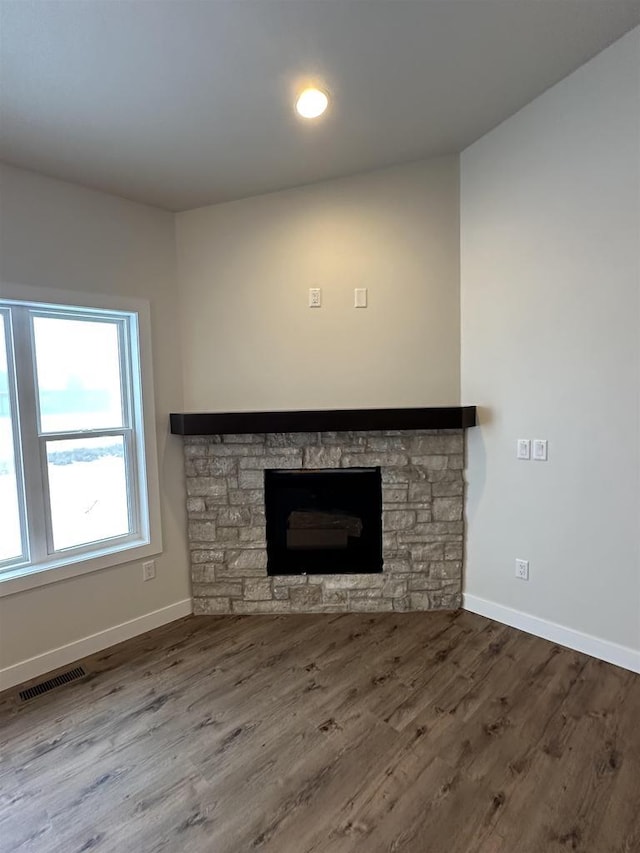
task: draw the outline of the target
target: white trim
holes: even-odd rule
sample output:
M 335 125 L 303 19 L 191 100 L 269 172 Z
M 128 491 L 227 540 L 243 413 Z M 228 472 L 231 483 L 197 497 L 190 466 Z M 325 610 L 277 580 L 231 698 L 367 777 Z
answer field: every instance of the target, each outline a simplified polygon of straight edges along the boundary
M 2 287 L 1 298 L 11 300 L 28 303 L 38 303 L 49 308 L 52 305 L 62 304 L 82 308 L 94 308 L 100 310 L 105 310 L 141 312 L 148 308 L 149 304 L 148 300 L 115 294 L 96 294 L 87 292 L 19 284 L 2 281 Z
M 102 553 L 96 551 L 89 559 L 85 552 L 73 557 L 67 556 L 60 561 L 7 570 L 0 573 L 0 598 L 86 574 L 136 562 L 162 553 L 161 544 L 142 542 L 138 545 L 130 540 L 123 545 L 116 547 L 111 546 Z
M 55 554 L 49 560 L 33 552 L 31 565 L 7 569 L 0 573 L 0 598 L 9 595 L 95 571 L 137 561 L 162 553 L 162 539 L 159 477 L 151 336 L 151 310 L 147 300 L 111 294 L 104 295 L 3 283 L 1 299 L 14 301 L 32 307 L 50 308 L 63 306 L 129 314 L 128 353 L 133 374 L 140 377 L 140 382 L 134 382 L 132 390 L 134 407 L 137 413 L 136 441 L 143 440 L 144 448 L 136 447 L 135 482 L 138 510 L 145 506 L 147 511 L 141 513 L 139 535 L 127 542 L 123 541 L 87 552 L 86 550 Z M 27 491 L 33 501 L 43 489 L 39 478 Z M 36 539 L 44 541 L 43 530 L 36 530 Z M 35 459 L 39 456 L 33 448 L 28 457 Z M 33 513 L 32 522 L 39 517 L 40 513 Z M 35 392 L 26 397 L 36 397 Z
M 599 638 L 488 600 L 469 594 L 463 594 L 463 608 L 467 610 L 561 645 L 640 674 L 640 651 Z
M 0 691 L 2 691 L 96 653 L 124 641 L 191 614 L 192 610 L 192 599 L 185 599 L 133 619 L 15 664 L 0 670 Z

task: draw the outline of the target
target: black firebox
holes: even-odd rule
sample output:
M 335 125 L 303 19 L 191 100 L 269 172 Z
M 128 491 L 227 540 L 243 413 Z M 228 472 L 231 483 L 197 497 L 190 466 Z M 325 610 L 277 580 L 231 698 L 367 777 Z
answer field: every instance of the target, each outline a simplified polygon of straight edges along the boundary
M 312 470 L 265 470 L 266 535 L 269 575 L 376 573 L 382 572 L 382 500 L 380 467 Z

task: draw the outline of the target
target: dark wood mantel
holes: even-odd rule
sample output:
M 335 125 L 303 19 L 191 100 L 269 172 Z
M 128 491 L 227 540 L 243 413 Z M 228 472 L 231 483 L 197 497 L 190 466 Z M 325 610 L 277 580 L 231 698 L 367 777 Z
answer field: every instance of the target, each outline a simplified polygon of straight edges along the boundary
M 383 430 L 444 429 L 465 429 L 476 425 L 476 407 L 472 406 L 453 407 L 397 408 L 373 409 L 320 410 L 252 412 L 174 413 L 170 415 L 171 433 L 181 435 L 208 435 L 262 433 Z

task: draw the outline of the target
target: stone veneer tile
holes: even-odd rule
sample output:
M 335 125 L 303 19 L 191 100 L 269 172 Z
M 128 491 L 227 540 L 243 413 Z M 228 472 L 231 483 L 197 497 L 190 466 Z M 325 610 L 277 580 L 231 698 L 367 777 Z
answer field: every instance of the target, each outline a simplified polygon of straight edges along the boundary
M 184 450 L 195 614 L 376 611 L 402 611 L 460 607 L 463 562 L 464 436 L 463 430 L 417 431 L 388 431 L 290 433 L 184 437 Z M 383 490 L 383 573 L 365 575 L 267 576 L 264 505 L 264 469 L 321 468 L 381 466 Z

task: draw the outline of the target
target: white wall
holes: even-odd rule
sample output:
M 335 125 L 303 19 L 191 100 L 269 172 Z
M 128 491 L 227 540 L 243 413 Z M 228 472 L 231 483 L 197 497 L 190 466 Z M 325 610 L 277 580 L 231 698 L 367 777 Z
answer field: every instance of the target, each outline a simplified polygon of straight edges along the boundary
M 229 410 L 361 407 L 454 404 L 459 403 L 459 238 L 457 157 L 446 157 L 177 214 L 176 218 L 182 330 L 185 405 L 187 410 Z M 369 308 L 353 309 L 353 288 L 368 287 Z M 308 309 L 308 287 L 322 287 L 323 308 Z
M 469 432 L 468 497 L 467 602 L 482 607 L 475 597 L 512 609 L 633 650 L 640 648 L 640 40 L 637 28 L 465 151 L 461 159 L 462 402 L 482 405 L 482 428 Z M 514 455 L 517 437 L 549 439 L 549 463 L 517 462 Z M 514 578 L 514 558 L 530 559 L 530 583 Z M 640 656 L 613 649 L 612 656 L 640 665 Z M 528 621 L 538 630 L 547 630 L 542 622 Z
M 127 564 L 0 598 L 0 669 L 36 656 L 189 598 L 190 592 L 187 563 L 184 482 L 181 439 L 168 435 L 168 413 L 182 408 L 180 352 L 176 337 L 177 320 L 174 225 L 171 214 L 3 165 L 0 175 L 0 282 L 144 298 L 151 303 L 153 357 L 164 552 L 157 559 L 157 579 L 143 584 L 140 563 Z M 169 610 L 166 617 L 175 616 L 176 610 Z

